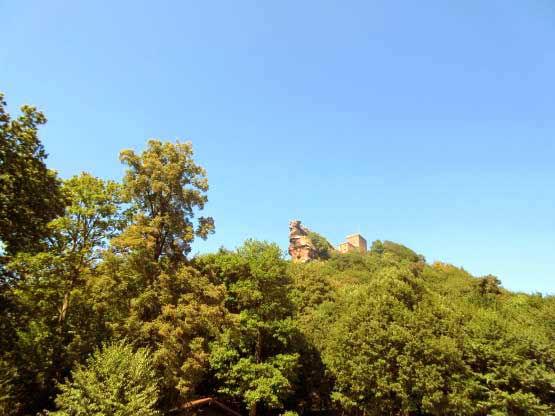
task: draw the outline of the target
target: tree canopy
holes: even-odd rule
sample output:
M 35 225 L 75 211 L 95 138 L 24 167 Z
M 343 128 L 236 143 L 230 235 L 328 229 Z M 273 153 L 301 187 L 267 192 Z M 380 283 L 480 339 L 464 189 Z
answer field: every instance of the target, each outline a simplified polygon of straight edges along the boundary
M 132 204 L 128 212 L 133 218 L 133 223 L 128 227 L 118 243 L 130 247 L 138 245 L 156 261 L 163 257 L 179 261 L 190 252 L 190 245 L 196 236 L 206 239 L 208 235 L 214 231 L 214 220 L 210 217 L 199 217 L 196 227 L 192 220 L 196 209 L 202 210 L 207 200 L 208 183 L 204 169 L 196 164 L 192 158 L 193 152 L 191 143 L 174 143 L 148 140 L 147 149 L 140 154 L 136 154 L 133 150 L 125 150 L 120 153 L 120 161 L 128 167 L 123 180 L 123 194 L 126 201 Z
M 128 168 L 121 182 L 101 179 L 85 172 L 61 181 L 45 164 L 46 154 L 38 138 L 38 127 L 46 121 L 43 114 L 25 105 L 19 118 L 10 118 L 0 97 L 0 239 L 5 245 L 1 264 L 0 301 L 0 416 L 48 414 L 71 415 L 137 415 L 178 414 L 188 411 L 191 400 L 213 396 L 241 414 L 260 415 L 541 415 L 555 414 L 555 296 L 508 292 L 497 275 L 473 276 L 461 268 L 441 262 L 428 263 L 423 256 L 399 243 L 376 240 L 368 252 L 337 253 L 324 237 L 314 233 L 309 236 L 319 252 L 319 260 L 302 264 L 289 261 L 276 243 L 248 239 L 238 248 L 190 256 L 195 238 L 206 238 L 215 231 L 213 218 L 197 216 L 207 203 L 208 183 L 204 169 L 194 160 L 192 143 L 148 141 L 144 151 L 123 150 L 119 159 Z

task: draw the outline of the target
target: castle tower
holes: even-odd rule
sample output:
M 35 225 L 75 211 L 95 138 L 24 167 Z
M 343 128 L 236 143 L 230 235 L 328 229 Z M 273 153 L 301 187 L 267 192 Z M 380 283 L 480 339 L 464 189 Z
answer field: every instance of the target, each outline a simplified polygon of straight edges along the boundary
M 346 237 L 346 241 L 338 246 L 341 253 L 347 253 L 353 251 L 359 251 L 365 253 L 367 250 L 367 243 L 365 239 L 361 235 L 357 233 Z
M 365 239 L 359 234 L 358 233 L 346 237 L 346 242 L 350 243 L 351 244 L 360 251 L 362 252 L 366 252 L 367 250 L 367 243 Z

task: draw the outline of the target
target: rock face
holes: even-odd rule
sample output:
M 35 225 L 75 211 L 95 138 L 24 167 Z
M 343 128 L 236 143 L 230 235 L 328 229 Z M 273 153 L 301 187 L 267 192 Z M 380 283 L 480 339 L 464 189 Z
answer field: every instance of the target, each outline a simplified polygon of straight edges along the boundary
M 312 241 L 308 238 L 309 230 L 301 224 L 299 220 L 290 221 L 289 229 L 290 228 L 289 240 L 290 242 L 288 250 L 293 262 L 297 262 L 304 263 L 318 258 L 317 250 Z

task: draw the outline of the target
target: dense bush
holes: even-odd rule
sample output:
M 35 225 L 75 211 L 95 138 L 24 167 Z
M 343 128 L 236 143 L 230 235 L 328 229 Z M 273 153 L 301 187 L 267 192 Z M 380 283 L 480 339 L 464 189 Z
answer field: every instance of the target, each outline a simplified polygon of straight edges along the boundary
M 71 379 L 60 385 L 61 392 L 55 400 L 60 410 L 54 414 L 62 416 L 79 416 L 102 415 L 127 416 L 154 416 L 160 413 L 155 409 L 158 399 L 158 389 L 156 375 L 152 365 L 152 359 L 148 351 L 144 349 L 133 350 L 130 345 L 122 341 L 107 344 L 101 349 L 94 352 L 84 365 L 79 365 L 71 372 Z

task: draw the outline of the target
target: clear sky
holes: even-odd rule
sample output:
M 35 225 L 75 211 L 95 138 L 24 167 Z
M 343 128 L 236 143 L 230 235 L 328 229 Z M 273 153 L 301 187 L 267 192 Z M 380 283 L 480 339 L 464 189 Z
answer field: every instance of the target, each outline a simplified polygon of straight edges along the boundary
M 192 140 L 198 163 L 206 168 L 211 186 L 206 214 L 214 216 L 218 232 L 207 241 L 195 245 L 195 252 L 213 251 L 222 245 L 233 248 L 249 237 L 274 241 L 287 248 L 289 219 L 296 218 L 337 245 L 346 235 L 360 231 L 368 240 L 385 239 L 403 243 L 432 260 L 441 260 L 460 266 L 477 275 L 496 274 L 508 289 L 555 294 L 555 6 L 554 0 L 292 1 L 18 1 L 0 0 L 0 85 L 13 115 L 21 104 L 36 104 L 50 119 L 41 136 L 50 156 L 47 163 L 65 178 L 84 170 L 105 178 L 121 178 L 123 170 L 117 159 L 121 148 L 143 149 L 147 138 Z

